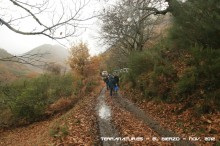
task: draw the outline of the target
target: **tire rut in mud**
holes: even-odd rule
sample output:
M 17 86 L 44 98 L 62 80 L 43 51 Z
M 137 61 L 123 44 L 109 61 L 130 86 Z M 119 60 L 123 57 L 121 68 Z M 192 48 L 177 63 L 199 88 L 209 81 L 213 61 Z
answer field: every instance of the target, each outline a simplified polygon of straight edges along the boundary
M 106 88 L 103 88 L 98 98 L 98 103 L 96 107 L 96 110 L 99 128 L 99 132 L 102 143 L 103 146 L 120 146 L 121 144 L 121 142 L 116 140 L 106 140 L 106 141 L 101 138 L 107 137 L 111 137 L 115 138 L 120 136 L 119 135 L 118 132 L 116 128 L 111 122 L 111 110 L 109 106 L 105 103 L 105 94 Z
M 162 137 L 181 137 L 179 136 L 173 132 L 163 128 L 163 127 L 160 126 L 159 122 L 153 120 L 152 116 L 142 110 L 135 105 L 131 102 L 128 100 L 124 98 L 119 94 L 118 95 L 113 97 L 112 99 L 113 99 L 114 104 L 119 104 L 117 105 L 123 108 L 133 114 L 134 114 L 137 119 L 141 120 L 146 124 L 154 131 L 160 135 Z M 184 145 L 190 146 L 194 146 L 196 145 L 191 142 L 186 140 L 179 140 L 181 141 L 172 142 L 177 146 L 186 146 Z

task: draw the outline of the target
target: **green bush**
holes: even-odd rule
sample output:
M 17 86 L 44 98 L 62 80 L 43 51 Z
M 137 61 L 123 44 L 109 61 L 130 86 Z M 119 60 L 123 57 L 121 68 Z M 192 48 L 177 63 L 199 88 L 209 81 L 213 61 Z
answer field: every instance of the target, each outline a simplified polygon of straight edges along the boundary
M 167 60 L 164 60 L 163 58 L 163 64 L 159 64 L 154 67 L 154 71 L 152 72 L 150 77 L 152 81 L 152 87 L 153 92 L 155 89 L 155 95 L 161 99 L 163 100 L 167 100 L 171 97 L 170 92 L 173 87 L 176 80 L 177 80 L 176 73 L 176 72 L 171 64 L 172 63 Z
M 15 120 L 22 119 L 26 121 L 27 122 L 31 122 L 39 119 L 44 113 L 47 106 L 62 97 L 67 97 L 72 95 L 73 87 L 73 80 L 71 75 L 69 74 L 64 76 L 44 74 L 38 77 L 32 79 L 26 80 L 27 79 L 18 80 L 10 84 L 1 86 L 1 98 L 0 96 L 1 101 L 7 105 L 11 110 L 15 119 Z
M 133 85 L 133 87 L 135 87 L 137 83 L 137 80 L 138 76 L 144 73 L 148 73 L 152 71 L 154 67 L 154 66 L 157 62 L 157 52 L 153 50 L 146 50 L 148 51 L 138 52 L 134 52 L 134 53 L 130 55 L 129 59 L 128 66 L 130 69 L 128 74 L 127 75 L 127 76 L 132 83 Z
M 53 137 L 58 137 L 58 138 L 67 136 L 69 133 L 69 132 L 68 128 L 66 124 L 62 125 L 58 125 L 57 123 L 51 127 L 49 133 L 50 136 Z
M 89 93 L 93 91 L 91 90 L 93 90 L 95 86 L 97 86 L 98 83 L 94 80 L 89 80 L 86 84 L 86 92 Z
M 173 90 L 176 96 L 181 96 L 188 97 L 193 95 L 200 98 L 204 98 L 216 102 L 211 106 L 219 105 L 220 101 L 219 96 L 220 80 L 220 76 L 219 72 L 220 68 L 220 50 L 216 50 L 208 48 L 203 49 L 202 47 L 193 47 L 189 49 L 190 56 L 188 59 L 188 67 L 186 67 L 176 83 L 174 90 Z M 201 110 L 203 107 L 202 105 Z
M 39 118 L 44 112 L 45 107 L 46 107 L 49 96 L 48 97 L 47 91 L 49 88 L 47 84 L 48 83 L 42 82 L 37 83 L 35 80 L 31 85 L 26 87 L 25 90 L 22 90 L 20 95 L 17 96 L 15 103 L 13 106 L 13 113 L 15 113 L 15 116 L 21 118 L 25 118 L 29 121 L 33 121 Z
M 201 82 L 205 88 L 205 90 L 214 90 L 220 88 L 220 81 L 219 83 L 220 77 L 219 71 L 220 69 L 220 50 L 214 50 L 209 48 L 203 49 L 202 49 L 198 47 L 195 47 L 190 49 L 190 52 L 191 50 L 193 56 L 192 61 L 192 63 L 197 69 L 198 74 Z
M 50 85 L 50 89 L 49 96 L 55 99 L 62 97 L 64 97 L 71 96 L 73 92 L 73 77 L 69 74 L 68 74 L 64 76 L 51 76 L 50 80 L 49 78 Z
M 150 71 L 153 69 L 155 62 L 154 62 L 156 59 L 154 54 L 152 53 L 154 52 L 146 51 L 144 52 L 137 52 L 132 54 L 129 58 L 129 67 L 131 70 L 131 72 L 137 76 Z
M 173 10 L 172 14 L 174 15 L 174 22 L 171 33 L 172 38 L 176 44 L 180 47 L 185 49 L 191 46 L 194 46 L 195 44 L 196 43 L 206 48 L 211 47 L 209 48 L 219 49 L 220 43 L 219 39 L 220 37 L 220 32 L 219 34 L 220 28 L 219 24 L 220 22 L 220 10 L 219 12 L 220 1 L 218 0 L 205 0 L 207 1 L 201 0 L 187 0 L 187 1 L 183 3 L 176 1 L 172 1 L 175 6 L 173 6 Z
M 192 67 L 185 70 L 185 71 L 176 84 L 175 92 L 178 94 L 176 94 L 177 96 L 181 95 L 192 94 L 192 90 L 193 92 L 196 88 L 196 84 L 198 79 L 198 76 L 195 68 Z

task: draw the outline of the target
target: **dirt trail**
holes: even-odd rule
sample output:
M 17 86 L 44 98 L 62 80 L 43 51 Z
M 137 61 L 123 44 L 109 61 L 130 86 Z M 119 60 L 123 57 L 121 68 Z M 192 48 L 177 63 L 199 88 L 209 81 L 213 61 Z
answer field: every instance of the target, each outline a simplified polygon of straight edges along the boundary
M 100 142 L 99 138 L 95 107 L 96 107 L 96 100 L 100 90 L 99 89 L 97 96 L 93 95 L 94 96 L 86 96 L 82 98 L 76 103 L 74 107 L 67 112 L 61 115 L 57 115 L 57 116 L 49 120 L 38 122 L 32 124 L 21 128 L 21 127 L 14 129 L 2 131 L 0 134 L 0 146 L 65 146 L 71 146 L 86 145 L 88 146 L 93 145 L 98 146 Z
M 135 115 L 136 118 L 142 121 L 147 125 L 154 131 L 160 135 L 162 137 L 179 137 L 178 135 L 173 132 L 168 130 L 169 129 L 165 129 L 162 127 L 160 125 L 157 121 L 153 120 L 152 116 L 148 114 L 139 108 L 128 100 L 120 96 L 122 95 L 118 94 L 119 95 L 112 98 L 114 103 L 123 108 L 127 111 L 128 111 L 134 115 Z M 176 141 L 175 140 L 174 145 L 179 146 L 194 146 L 194 144 L 189 141 L 180 139 L 182 140 L 178 141 Z
M 141 110 L 135 105 L 131 102 L 126 99 L 121 97 L 120 95 L 112 97 L 108 97 L 106 93 L 106 88 L 103 88 L 101 92 L 98 97 L 96 96 L 84 98 L 72 109 L 63 116 L 57 119 L 53 119 L 50 121 L 46 121 L 35 123 L 27 127 L 14 129 L 6 132 L 0 133 L 0 145 L 4 146 L 15 145 L 29 146 L 34 144 L 37 145 L 51 145 L 49 144 L 59 145 L 60 142 L 59 139 L 55 139 L 48 134 L 51 129 L 51 125 L 57 124 L 61 125 L 65 123 L 69 130 L 69 134 L 65 137 L 63 137 L 62 143 L 68 145 L 80 144 L 83 145 L 100 145 L 100 141 L 102 146 L 118 146 L 126 144 L 124 141 L 117 140 L 117 138 L 132 137 L 133 135 L 128 132 L 129 131 L 134 134 L 134 136 L 145 136 L 148 134 L 155 135 L 156 132 L 159 136 L 168 137 L 179 137 L 178 135 L 160 126 L 150 115 L 145 112 Z M 169 145 L 186 146 L 193 146 L 194 144 L 188 141 L 181 140 L 173 143 L 169 142 Z M 151 145 L 162 145 L 164 144 L 159 142 L 157 143 L 150 141 L 144 141 L 144 143 L 148 143 Z M 123 127 L 127 133 L 122 135 L 121 131 Z M 139 143 L 134 141 L 127 145 L 135 145 Z M 106 138 L 115 138 L 113 139 L 104 140 L 104 136 Z M 118 124 L 117 125 L 117 121 L 123 123 L 122 125 Z M 136 123 L 135 127 L 133 123 Z M 122 127 L 120 130 L 120 126 Z
M 157 121 L 153 120 L 152 116 L 143 111 L 127 99 L 121 97 L 120 93 L 116 96 L 110 97 L 106 97 L 107 93 L 105 95 L 106 89 L 107 88 L 103 88 L 98 99 L 98 103 L 96 107 L 96 109 L 98 117 L 98 121 L 100 137 L 104 146 L 109 146 L 113 145 L 116 146 L 126 144 L 130 145 L 137 144 L 146 143 L 156 145 L 161 144 L 181 146 L 192 146 L 196 145 L 192 143 L 191 142 L 184 139 L 184 140 L 179 136 L 173 132 L 163 128 Z M 151 135 L 147 134 L 149 138 L 147 142 L 144 136 L 142 142 L 140 141 L 136 141 L 131 142 L 130 140 L 126 141 L 109 140 L 105 141 L 101 138 L 106 137 L 111 137 L 116 138 L 118 137 L 122 139 L 132 137 L 132 134 L 136 133 L 136 136 L 142 136 L 141 134 L 151 133 L 153 135 L 159 135 L 157 143 L 156 141 L 154 141 L 150 140 L 149 136 Z M 135 124 L 139 125 L 138 129 L 145 129 L 145 132 L 144 130 L 138 135 L 134 128 L 135 125 L 132 126 L 132 124 L 128 122 L 131 121 L 136 121 Z M 177 137 L 177 141 L 168 141 L 170 142 L 161 141 L 160 137 Z M 126 131 L 130 131 L 131 133 L 125 132 L 125 135 L 121 130 L 123 129 Z M 123 124 L 130 125 L 130 128 L 129 126 L 127 127 Z M 125 116 L 121 116 L 120 118 L 120 115 L 127 115 Z M 131 120 L 133 116 L 135 119 Z M 123 122 L 122 126 L 120 122 Z M 132 132 L 132 128 L 134 131 Z M 120 135 L 118 134 L 120 131 Z M 117 113 L 119 112 L 120 114 Z M 130 116 L 130 120 L 129 119 Z
M 96 109 L 98 117 L 98 121 L 100 136 L 101 139 L 105 137 L 111 137 L 116 138 L 114 137 L 119 137 L 118 131 L 117 131 L 115 127 L 111 122 L 111 110 L 109 106 L 105 104 L 105 94 L 106 88 L 102 88 L 104 89 L 102 90 L 99 97 L 98 98 L 98 103 L 96 107 Z M 119 146 L 121 145 L 120 141 L 108 140 L 102 140 L 102 142 L 103 146 Z

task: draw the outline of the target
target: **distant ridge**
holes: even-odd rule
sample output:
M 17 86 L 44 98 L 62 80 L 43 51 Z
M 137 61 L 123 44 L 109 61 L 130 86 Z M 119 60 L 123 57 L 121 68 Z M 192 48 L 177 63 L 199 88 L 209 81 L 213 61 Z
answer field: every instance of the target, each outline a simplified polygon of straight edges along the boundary
M 31 50 L 26 53 L 23 54 L 26 55 L 28 54 L 31 55 L 37 54 L 40 55 L 39 60 L 43 62 L 48 64 L 52 63 L 55 64 L 60 65 L 62 69 L 67 70 L 69 69 L 69 65 L 67 63 L 68 58 L 69 54 L 68 50 L 65 48 L 59 45 L 43 44 Z M 28 65 L 29 68 L 39 72 L 42 72 L 43 70 L 39 68 L 38 68 Z M 38 62 L 40 63 L 35 65 L 38 65 L 43 63 Z
M 0 82 L 3 83 L 1 82 L 7 83 L 22 77 L 31 75 L 31 74 L 33 75 L 34 74 L 33 71 L 30 70 L 26 65 L 10 61 L 2 61 L 1 59 L 9 57 L 10 57 L 14 56 L 12 55 L 5 50 L 0 48 Z
M 1 48 L 0 49 L 0 58 L 3 58 L 13 56 L 5 50 Z

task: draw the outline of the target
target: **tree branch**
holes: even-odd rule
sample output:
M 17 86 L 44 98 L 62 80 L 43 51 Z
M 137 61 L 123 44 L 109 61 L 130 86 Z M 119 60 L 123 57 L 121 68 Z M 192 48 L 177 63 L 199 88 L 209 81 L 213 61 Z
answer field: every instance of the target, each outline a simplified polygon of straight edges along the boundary
M 34 14 L 28 9 L 24 7 L 15 1 L 14 0 L 10 0 L 14 5 L 19 7 L 23 9 L 29 13 L 36 21 L 38 24 L 43 26 L 47 28 L 47 26 L 46 26 L 40 22 L 40 21 L 36 16 L 35 14 Z
M 6 61 L 15 62 L 21 64 L 26 64 L 37 67 L 43 67 L 46 63 L 47 65 L 47 62 L 42 60 L 44 57 L 45 56 L 50 54 L 48 53 L 38 53 L 34 54 L 27 54 L 15 56 L 12 56 L 12 55 L 8 57 L 0 58 L 0 61 Z
M 23 12 L 20 17 L 16 18 L 13 17 L 15 17 L 13 13 L 11 15 L 11 20 L 7 21 L 8 17 L 9 16 L 3 15 L 0 18 L 0 25 L 5 25 L 7 28 L 16 33 L 24 35 L 43 35 L 52 39 L 62 39 L 74 36 L 77 33 L 76 28 L 80 31 L 80 25 L 82 25 L 82 23 L 80 23 L 94 18 L 98 16 L 93 15 L 89 17 L 85 18 L 79 18 L 81 17 L 81 13 L 85 7 L 89 4 L 90 0 L 78 1 L 78 5 L 72 0 L 71 0 L 71 4 L 74 8 L 71 7 L 69 13 L 66 13 L 70 5 L 64 6 L 62 0 L 61 2 L 58 6 L 62 7 L 61 8 L 61 15 L 55 14 L 57 13 L 55 5 L 53 5 L 55 8 L 53 12 L 50 13 L 54 16 L 51 21 L 51 25 L 45 24 L 41 21 L 40 17 L 36 16 L 42 14 L 48 10 L 48 6 L 44 7 L 47 3 L 49 6 L 49 0 L 43 1 L 43 3 L 39 5 L 39 4 L 34 5 L 29 3 L 27 0 L 27 2 L 23 2 L 16 0 L 9 0 L 14 6 L 20 9 L 24 10 L 25 14 Z M 24 18 L 29 18 L 32 17 L 33 19 L 37 24 L 37 25 L 33 27 L 33 31 L 26 30 L 21 30 L 15 26 L 13 26 L 12 21 L 13 23 L 18 22 L 25 22 Z M 65 29 L 65 33 L 55 32 L 58 30 L 64 31 L 60 29 Z M 35 11 L 31 9 L 33 8 L 37 9 L 37 12 L 33 12 Z

